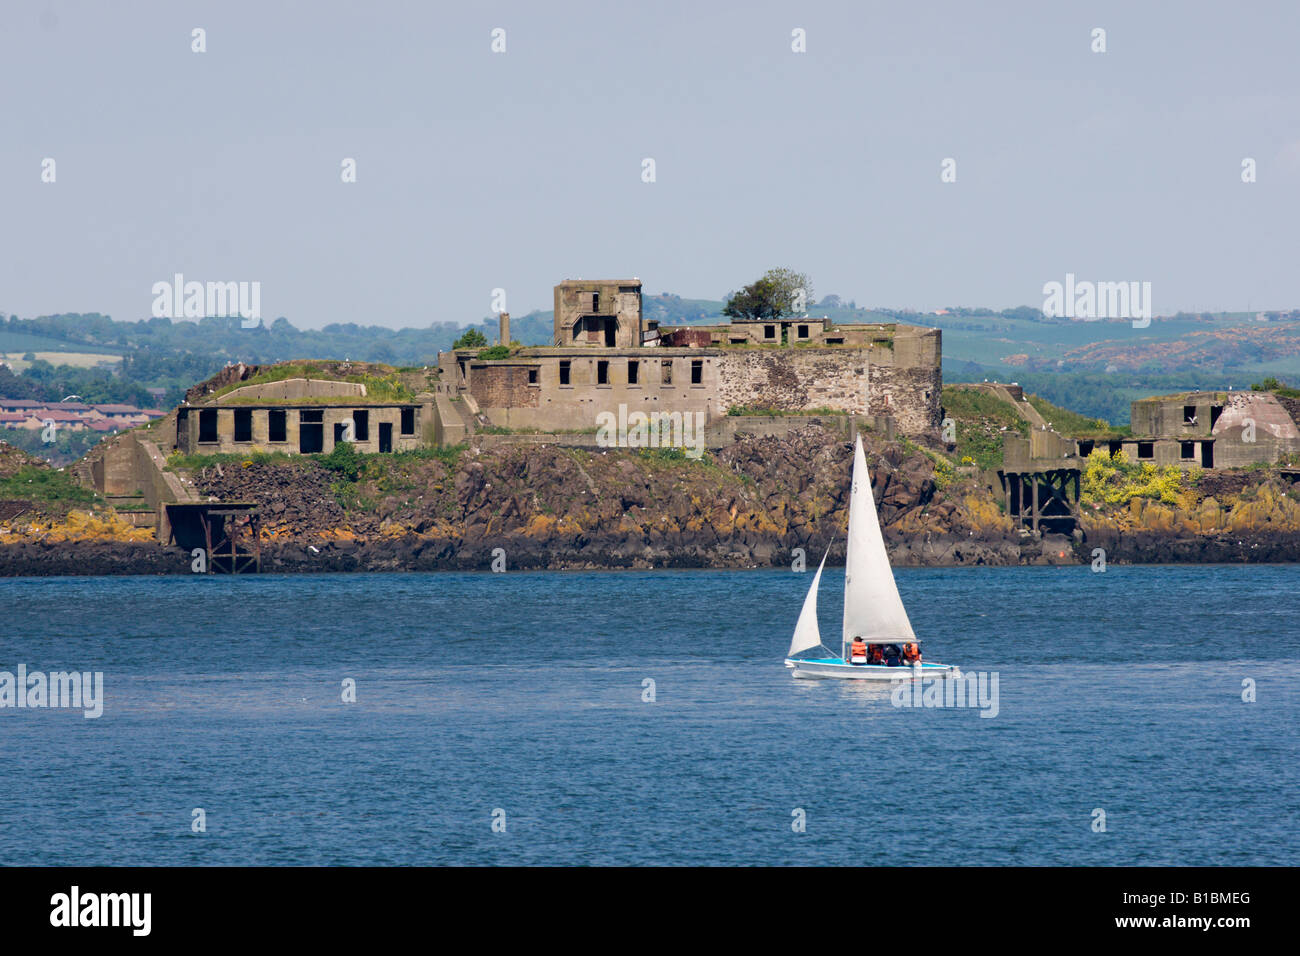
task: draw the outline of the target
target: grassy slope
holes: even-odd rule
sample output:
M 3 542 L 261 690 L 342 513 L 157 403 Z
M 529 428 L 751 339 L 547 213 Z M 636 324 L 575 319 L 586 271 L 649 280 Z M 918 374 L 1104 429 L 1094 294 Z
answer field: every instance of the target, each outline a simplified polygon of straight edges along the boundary
M 1036 395 L 1026 395 L 1026 399 L 1052 426 L 1055 430 L 1066 436 L 1103 436 L 1129 434 L 1129 427 L 1115 428 L 1103 419 L 1087 417 L 1053 404 Z
M 1002 438 L 1005 429 L 1023 436 L 1028 435 L 1028 425 L 1013 406 L 988 393 L 945 386 L 942 393 L 942 400 L 945 417 L 954 420 L 957 449 L 953 455 L 957 463 L 963 463 L 963 458 L 971 458 L 980 468 L 994 468 L 1002 461 Z

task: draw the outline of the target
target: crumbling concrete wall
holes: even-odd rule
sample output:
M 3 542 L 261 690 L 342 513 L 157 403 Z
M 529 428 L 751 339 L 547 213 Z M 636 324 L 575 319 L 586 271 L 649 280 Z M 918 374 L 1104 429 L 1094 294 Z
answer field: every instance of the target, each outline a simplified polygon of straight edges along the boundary
M 540 382 L 530 384 L 530 373 L 535 378 L 540 378 L 536 364 L 511 364 L 496 362 L 475 364 L 470 385 L 470 393 L 482 408 L 535 408 L 539 405 L 540 391 Z
M 722 350 L 719 362 L 719 404 L 723 409 L 735 406 L 754 406 L 790 411 L 831 408 L 859 415 L 892 416 L 903 433 L 920 434 L 935 431 L 939 424 L 941 374 L 938 366 L 901 366 L 895 363 L 890 349 L 879 347 L 868 349 L 816 348 L 751 351 L 743 350 Z

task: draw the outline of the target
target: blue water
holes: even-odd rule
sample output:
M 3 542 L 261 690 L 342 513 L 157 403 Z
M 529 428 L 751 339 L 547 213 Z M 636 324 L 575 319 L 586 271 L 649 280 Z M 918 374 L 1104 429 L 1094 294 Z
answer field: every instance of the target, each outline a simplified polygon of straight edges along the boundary
M 895 708 L 887 691 L 844 682 L 794 680 L 781 663 L 810 575 L 776 571 L 452 574 L 0 579 L 0 668 L 103 670 L 106 708 L 97 721 L 68 710 L 0 709 L 0 861 L 39 864 L 1296 864 L 1300 845 L 1300 774 L 1295 731 L 1300 708 L 1300 566 L 1112 567 L 1100 575 L 1087 568 L 900 569 L 899 585 L 929 659 L 999 674 L 999 710 Z M 827 569 L 821 600 L 823 634 L 838 641 L 842 573 Z M 357 681 L 357 703 L 341 701 L 343 679 Z M 191 832 L 193 808 L 206 810 L 206 833 Z M 1245 678 L 1256 681 L 1257 702 L 1242 702 Z M 1096 809 L 1105 810 L 1106 832 L 1093 832 Z M 492 830 L 495 809 L 504 811 L 505 833 Z M 796 808 L 805 812 L 806 832 L 793 831 Z M 647 677 L 657 699 L 642 701 Z

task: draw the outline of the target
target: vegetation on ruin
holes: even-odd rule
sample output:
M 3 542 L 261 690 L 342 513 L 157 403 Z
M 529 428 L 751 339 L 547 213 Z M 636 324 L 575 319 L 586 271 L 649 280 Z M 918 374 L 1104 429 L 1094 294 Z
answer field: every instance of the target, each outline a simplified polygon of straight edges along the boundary
M 505 345 L 496 345 L 480 350 L 477 354 L 477 359 L 485 361 L 508 359 L 512 353 L 512 347 Z
M 942 403 L 945 417 L 953 420 L 956 446 L 954 454 L 959 458 L 968 458 L 981 469 L 997 468 L 1002 462 L 1003 437 L 1008 431 L 1025 438 L 1030 427 L 1013 406 L 990 393 L 980 390 L 943 386 Z
M 351 374 L 334 372 L 315 362 L 290 362 L 268 368 L 244 381 L 233 383 L 213 392 L 210 400 L 247 386 L 267 384 L 296 378 L 341 381 L 365 385 L 366 397 L 345 399 L 359 404 L 374 403 L 414 402 L 416 392 L 403 381 L 398 370 L 385 366 L 379 367 L 384 370 L 377 374 L 373 367 L 365 372 Z M 340 397 L 295 399 L 295 404 L 337 404 Z M 237 399 L 228 404 L 252 403 L 257 404 L 265 403 L 264 399 Z
M 1086 460 L 1081 483 L 1081 501 L 1086 504 L 1124 505 L 1134 498 L 1148 498 L 1175 505 L 1185 504 L 1184 495 L 1200 481 L 1199 468 L 1189 473 L 1173 465 L 1161 467 L 1150 463 L 1133 463 L 1122 450 L 1111 456 L 1100 450 L 1095 450 Z
M 813 291 L 811 279 L 806 275 L 787 268 L 775 268 L 769 270 L 761 277 L 738 291 L 729 294 L 721 311 L 724 316 L 742 319 L 772 319 L 805 314 L 808 306 L 813 303 Z
M 1251 391 L 1267 391 L 1281 397 L 1296 399 L 1300 399 L 1300 389 L 1289 387 L 1274 377 L 1270 376 L 1261 381 L 1251 385 Z
M 455 340 L 452 346 L 453 349 L 459 349 L 482 348 L 488 346 L 488 340 L 486 336 L 483 332 L 476 328 L 471 327 Z

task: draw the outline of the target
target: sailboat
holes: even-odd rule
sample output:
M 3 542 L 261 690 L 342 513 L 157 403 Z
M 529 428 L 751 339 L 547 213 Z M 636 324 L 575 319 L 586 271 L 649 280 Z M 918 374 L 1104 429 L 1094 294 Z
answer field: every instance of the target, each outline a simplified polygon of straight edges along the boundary
M 785 664 L 797 678 L 828 678 L 889 681 L 916 676 L 948 676 L 954 669 L 949 665 L 925 662 L 911 665 L 855 664 L 847 660 L 847 646 L 856 636 L 870 644 L 919 644 L 899 594 L 883 540 L 860 435 L 856 440 L 850 499 L 845 572 L 845 590 L 841 648 L 838 658 L 822 644 L 817 618 L 817 594 L 827 555 L 822 558 L 800 613 Z M 827 656 L 799 656 L 818 648 L 824 650 Z

